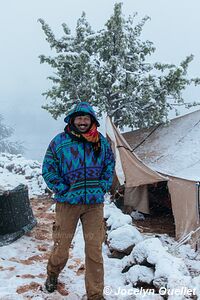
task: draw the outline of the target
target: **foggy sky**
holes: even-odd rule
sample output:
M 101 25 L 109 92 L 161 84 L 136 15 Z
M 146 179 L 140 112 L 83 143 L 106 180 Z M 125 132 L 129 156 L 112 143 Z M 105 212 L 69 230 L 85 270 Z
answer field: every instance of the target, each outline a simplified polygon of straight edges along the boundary
M 81 16 L 82 11 L 86 12 L 87 19 L 94 30 L 101 29 L 112 13 L 115 1 L 111 0 L 92 1 L 88 0 L 75 0 L 71 1 L 65 0 L 22 0 L 14 1 L 9 0 L 1 3 L 0 18 L 0 68 L 1 72 L 0 89 L 0 112 L 4 117 L 4 122 L 15 129 L 15 138 L 23 141 L 27 149 L 25 156 L 29 158 L 41 160 L 51 139 L 64 128 L 63 116 L 56 122 L 50 114 L 41 108 L 42 104 L 46 103 L 45 98 L 41 94 L 51 86 L 46 77 L 52 74 L 50 67 L 44 64 L 40 65 L 38 56 L 41 54 L 52 55 L 49 46 L 45 39 L 40 23 L 37 22 L 38 18 L 43 18 L 58 36 L 62 36 L 62 29 L 61 25 L 64 21 L 71 29 L 75 28 L 77 19 Z M 189 76 L 200 76 L 200 44 L 199 40 L 200 22 L 199 12 L 200 4 L 198 0 L 128 0 L 123 0 L 123 12 L 126 16 L 138 12 L 138 21 L 147 14 L 152 19 L 146 23 L 142 35 L 144 40 L 148 39 L 154 43 L 156 50 L 152 60 L 179 64 L 187 55 L 194 54 L 195 58 L 189 70 Z M 186 93 L 188 100 L 200 100 L 199 90 L 189 89 Z

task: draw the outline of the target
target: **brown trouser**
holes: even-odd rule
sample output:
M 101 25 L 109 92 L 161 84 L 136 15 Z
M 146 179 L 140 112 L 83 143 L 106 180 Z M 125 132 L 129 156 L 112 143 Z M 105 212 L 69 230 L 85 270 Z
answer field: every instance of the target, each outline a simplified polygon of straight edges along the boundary
M 85 282 L 86 290 L 88 299 L 94 300 L 99 300 L 103 296 L 104 276 L 102 249 L 102 243 L 104 239 L 103 204 L 95 204 L 85 205 L 81 204 L 73 205 L 66 203 L 56 203 L 56 221 L 53 227 L 53 234 L 54 246 L 48 262 L 47 271 L 48 275 L 54 275 L 58 276 L 61 271 L 65 266 L 67 262 L 69 254 L 69 248 L 77 226 L 78 220 L 80 219 L 82 224 L 85 243 L 85 266 L 86 264 Z

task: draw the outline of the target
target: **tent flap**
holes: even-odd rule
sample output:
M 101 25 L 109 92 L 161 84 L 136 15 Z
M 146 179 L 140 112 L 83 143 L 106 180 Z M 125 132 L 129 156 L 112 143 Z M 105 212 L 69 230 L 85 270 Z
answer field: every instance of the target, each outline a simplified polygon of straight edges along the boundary
M 193 230 L 195 230 L 199 225 L 199 213 L 197 210 L 196 184 L 195 182 L 182 179 L 174 177 L 170 177 L 168 184 L 169 191 L 171 196 L 172 208 L 174 216 L 176 229 L 176 238 L 178 239 L 182 238 Z
M 109 117 L 107 117 L 107 134 L 112 142 L 114 146 L 114 152 L 118 154 L 116 165 L 117 168 L 119 168 L 118 162 L 120 162 L 120 166 L 121 174 L 123 170 L 125 182 L 125 186 L 129 188 L 131 187 L 135 187 L 148 184 L 152 184 L 158 182 L 167 180 L 167 178 L 161 175 L 144 164 L 132 151 L 129 145 L 115 126 L 111 121 Z M 120 172 L 116 170 L 117 177 Z

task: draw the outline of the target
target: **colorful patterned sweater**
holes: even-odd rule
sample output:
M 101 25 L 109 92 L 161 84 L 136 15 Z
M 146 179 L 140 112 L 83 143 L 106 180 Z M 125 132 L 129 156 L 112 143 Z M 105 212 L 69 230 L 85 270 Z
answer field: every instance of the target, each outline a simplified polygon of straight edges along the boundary
M 55 194 L 54 199 L 59 202 L 67 202 L 71 204 L 87 204 L 102 203 L 104 200 L 104 194 L 109 191 L 112 183 L 115 161 L 110 145 L 104 136 L 100 134 L 101 144 L 101 152 L 98 158 L 96 157 L 93 152 L 92 144 L 86 141 L 82 142 L 73 140 L 66 132 L 62 132 L 55 137 L 51 142 L 48 148 L 43 162 L 42 173 L 44 179 L 47 185 Z

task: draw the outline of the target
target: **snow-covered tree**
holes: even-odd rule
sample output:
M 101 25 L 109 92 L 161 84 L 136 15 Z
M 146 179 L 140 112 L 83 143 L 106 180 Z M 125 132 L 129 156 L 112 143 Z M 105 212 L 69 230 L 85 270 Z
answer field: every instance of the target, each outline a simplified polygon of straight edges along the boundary
M 182 105 L 188 107 L 197 103 L 190 104 L 186 103 L 183 98 L 182 93 L 185 88 L 192 83 L 199 85 L 200 81 L 197 77 L 189 79 L 187 75 L 187 71 L 189 64 L 193 59 L 192 55 L 185 58 L 178 66 L 170 64 L 154 63 L 149 63 L 148 58 L 156 50 L 151 41 L 141 41 L 141 35 L 143 27 L 150 17 L 145 17 L 138 23 L 134 25 L 137 14 L 125 18 L 122 13 L 122 3 L 116 3 L 114 7 L 114 13 L 106 23 L 104 28 L 95 33 L 91 28 L 86 19 L 85 13 L 83 13 L 77 24 L 76 30 L 73 36 L 65 23 L 63 24 L 64 36 L 60 39 L 56 39 L 50 28 L 43 20 L 39 20 L 42 25 L 43 30 L 52 49 L 56 51 L 55 57 L 40 56 L 41 63 L 45 62 L 51 65 L 56 71 L 56 76 L 48 78 L 53 81 L 53 87 L 48 91 L 43 94 L 52 101 L 48 104 L 42 107 L 49 111 L 54 118 L 67 113 L 78 101 L 87 101 L 99 108 L 97 109 L 100 116 L 105 112 L 112 117 L 115 124 L 121 128 L 126 125 L 130 127 L 139 128 L 153 125 L 167 120 L 169 110 Z
M 3 123 L 3 118 L 1 114 L 0 117 L 0 153 L 3 152 L 4 152 L 12 154 L 22 154 L 24 151 L 24 147 L 21 142 L 17 141 L 11 141 L 10 138 L 12 135 L 14 131 L 11 127 L 8 126 Z
M 81 19 L 78 19 L 75 33 L 72 37 L 70 30 L 66 24 L 62 24 L 64 35 L 60 40 L 56 40 L 55 36 L 48 25 L 42 19 L 38 19 L 41 24 L 51 48 L 55 50 L 57 54 L 54 58 L 41 55 L 40 58 L 41 63 L 47 62 L 52 68 L 56 70 L 55 75 L 48 77 L 53 83 L 53 87 L 43 94 L 47 97 L 51 99 L 51 103 L 43 106 L 47 110 L 50 112 L 55 119 L 59 116 L 66 113 L 69 110 L 76 104 L 81 101 L 91 99 L 92 87 L 95 77 L 93 63 L 91 57 L 94 50 L 94 42 L 95 38 L 94 33 L 86 19 L 85 13 L 82 13 Z

